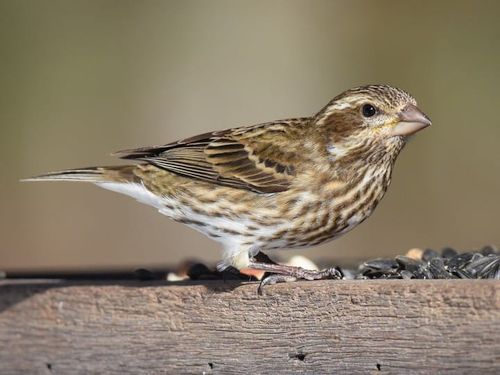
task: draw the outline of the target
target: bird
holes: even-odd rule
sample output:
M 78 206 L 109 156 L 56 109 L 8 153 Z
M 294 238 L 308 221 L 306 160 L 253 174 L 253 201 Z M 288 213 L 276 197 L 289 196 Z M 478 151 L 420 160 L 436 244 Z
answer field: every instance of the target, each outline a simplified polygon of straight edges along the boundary
M 392 86 L 377 84 L 353 88 L 339 94 L 314 115 L 213 131 L 166 144 L 120 151 L 114 154 L 122 159 L 131 160 L 130 165 L 104 166 L 57 171 L 26 179 L 30 181 L 80 181 L 92 183 L 102 188 L 127 195 L 142 203 L 152 206 L 169 218 L 195 229 L 221 244 L 223 249 L 222 260 L 217 267 L 221 270 L 228 268 L 240 270 L 244 268 L 266 271 L 268 276 L 262 280 L 261 286 L 300 279 L 340 278 L 339 271 L 334 267 L 318 271 L 274 263 L 267 254 L 273 250 L 307 248 L 336 239 L 356 227 L 371 215 L 387 191 L 396 159 L 412 135 L 431 125 L 431 120 L 417 106 L 416 100 L 408 92 Z

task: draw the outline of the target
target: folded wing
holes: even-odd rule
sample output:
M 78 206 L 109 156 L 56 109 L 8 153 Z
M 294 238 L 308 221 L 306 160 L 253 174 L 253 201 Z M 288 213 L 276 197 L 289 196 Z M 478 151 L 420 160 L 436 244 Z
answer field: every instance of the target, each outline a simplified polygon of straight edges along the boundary
M 298 159 L 297 155 L 301 152 L 299 145 L 286 121 L 245 128 L 238 128 L 204 134 L 165 145 L 121 151 L 116 154 L 121 158 L 140 160 L 185 177 L 196 179 L 218 185 L 250 190 L 259 193 L 275 193 L 287 190 L 295 175 L 294 162 Z

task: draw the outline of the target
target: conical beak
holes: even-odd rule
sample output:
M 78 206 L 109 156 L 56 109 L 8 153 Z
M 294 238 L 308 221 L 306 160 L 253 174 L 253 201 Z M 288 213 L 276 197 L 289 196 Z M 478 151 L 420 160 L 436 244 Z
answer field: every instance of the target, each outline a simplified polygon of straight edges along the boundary
M 391 136 L 408 136 L 413 134 L 431 125 L 431 121 L 419 108 L 412 104 L 408 104 L 400 111 L 399 116 L 399 121 L 394 127 L 391 132 Z

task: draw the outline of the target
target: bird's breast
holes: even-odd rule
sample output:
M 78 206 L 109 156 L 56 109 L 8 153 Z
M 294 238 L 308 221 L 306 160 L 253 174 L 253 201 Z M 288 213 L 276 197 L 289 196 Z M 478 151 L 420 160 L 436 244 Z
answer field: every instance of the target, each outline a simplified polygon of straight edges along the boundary
M 288 218 L 288 225 L 276 232 L 273 239 L 281 243 L 285 240 L 287 247 L 308 247 L 332 240 L 354 228 L 369 217 L 382 198 L 390 181 L 390 172 L 374 170 L 368 168 L 345 182 L 334 180 L 326 182 L 319 188 L 306 190 L 293 194 L 289 194 L 288 201 L 279 205 L 285 208 L 283 215 Z

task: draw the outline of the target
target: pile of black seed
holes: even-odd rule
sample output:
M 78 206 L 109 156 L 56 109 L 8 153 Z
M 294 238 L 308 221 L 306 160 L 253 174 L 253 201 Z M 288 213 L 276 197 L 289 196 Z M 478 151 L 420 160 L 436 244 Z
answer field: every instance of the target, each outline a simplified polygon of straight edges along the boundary
M 425 250 L 420 253 L 418 257 L 398 256 L 393 259 L 376 259 L 362 263 L 353 278 L 360 279 L 493 279 L 500 280 L 500 252 L 491 246 L 486 246 L 480 250 L 460 253 L 451 248 L 445 248 L 440 252 L 430 249 Z

